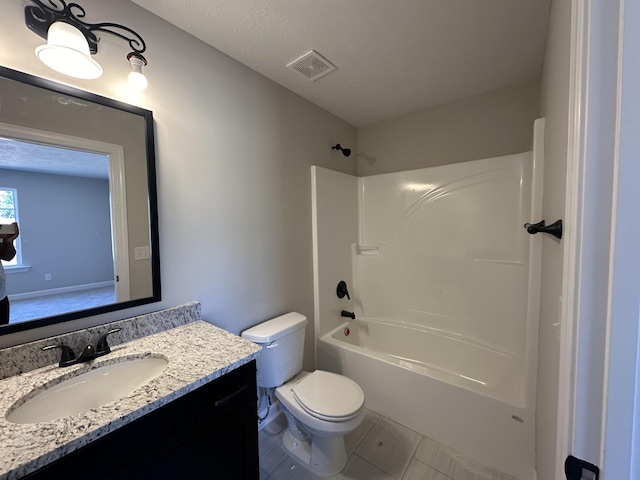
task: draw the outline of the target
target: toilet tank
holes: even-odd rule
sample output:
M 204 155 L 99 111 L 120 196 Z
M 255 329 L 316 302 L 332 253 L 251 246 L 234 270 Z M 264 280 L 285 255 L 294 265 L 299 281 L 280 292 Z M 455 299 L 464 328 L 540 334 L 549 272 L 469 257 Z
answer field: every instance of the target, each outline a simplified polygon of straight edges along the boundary
M 244 331 L 240 336 L 259 345 L 263 348 L 257 359 L 257 386 L 268 388 L 279 387 L 302 370 L 305 329 L 307 318 L 299 313 L 291 312 L 259 324 Z

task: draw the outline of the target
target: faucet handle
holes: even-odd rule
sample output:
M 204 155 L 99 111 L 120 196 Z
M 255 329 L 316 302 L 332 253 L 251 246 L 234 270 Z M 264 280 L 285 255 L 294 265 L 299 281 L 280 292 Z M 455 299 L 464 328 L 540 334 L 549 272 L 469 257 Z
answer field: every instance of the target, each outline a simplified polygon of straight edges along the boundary
M 65 345 L 61 344 L 59 345 L 50 345 L 44 347 L 40 350 L 45 351 L 56 348 L 60 348 L 62 350 L 61 357 L 59 364 L 59 367 L 63 367 L 67 366 L 72 365 L 76 362 L 76 358 L 74 353 L 72 349 Z
M 336 289 L 336 293 L 338 297 L 338 298 L 342 298 L 346 295 L 348 299 L 349 300 L 350 300 L 350 296 L 348 290 L 347 285 L 345 281 L 341 280 L 338 284 Z
M 118 332 L 122 330 L 122 328 L 116 328 L 108 331 L 101 336 L 100 336 L 96 345 L 95 352 L 95 356 L 101 355 L 105 355 L 111 352 L 110 346 L 108 345 L 107 340 L 108 335 Z

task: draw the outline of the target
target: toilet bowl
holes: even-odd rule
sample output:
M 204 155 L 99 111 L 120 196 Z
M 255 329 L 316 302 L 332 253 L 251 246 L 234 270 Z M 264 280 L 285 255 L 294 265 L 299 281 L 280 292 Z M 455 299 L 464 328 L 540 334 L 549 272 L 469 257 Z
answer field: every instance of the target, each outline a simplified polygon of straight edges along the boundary
M 323 476 L 336 474 L 343 469 L 347 459 L 344 436 L 359 426 L 364 418 L 364 395 L 361 388 L 354 382 L 346 377 L 334 373 L 322 371 L 307 372 L 303 371 L 286 383 L 276 389 L 275 394 L 287 419 L 288 428 L 282 439 L 285 450 L 317 475 Z
M 307 318 L 298 313 L 292 312 L 259 324 L 242 332 L 242 337 L 263 346 L 257 361 L 257 384 L 261 393 L 268 395 L 275 390 L 275 395 L 286 418 L 288 427 L 281 438 L 286 451 L 303 465 L 317 475 L 323 476 L 334 475 L 343 469 L 347 460 L 344 436 L 359 426 L 364 417 L 364 393 L 357 383 L 341 375 L 320 370 L 309 372 L 302 370 L 304 335 Z

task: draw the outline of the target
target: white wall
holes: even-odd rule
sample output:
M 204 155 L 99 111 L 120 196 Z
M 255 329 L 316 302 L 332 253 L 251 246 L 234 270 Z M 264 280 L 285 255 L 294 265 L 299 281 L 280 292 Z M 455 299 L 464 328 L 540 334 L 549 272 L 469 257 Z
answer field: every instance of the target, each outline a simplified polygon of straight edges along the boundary
M 637 246 L 640 235 L 640 216 L 636 213 L 640 202 L 640 165 L 637 160 L 640 149 L 640 95 L 636 92 L 640 79 L 640 60 L 637 54 L 640 47 L 640 30 L 636 27 L 640 21 L 640 5 L 637 1 L 620 2 L 623 19 L 618 25 L 620 37 L 620 83 L 616 82 L 619 90 L 617 120 L 618 135 L 615 192 L 613 216 L 614 226 L 609 328 L 610 345 L 607 372 L 606 432 L 603 463 L 604 479 L 627 478 L 640 479 L 640 373 L 640 251 Z
M 576 264 L 566 268 L 571 280 L 568 297 L 571 308 L 567 315 L 567 329 L 563 328 L 561 361 L 564 366 L 560 383 L 560 422 L 569 419 L 558 430 L 565 433 L 560 440 L 561 450 L 600 466 L 604 480 L 632 478 L 633 440 L 634 395 L 638 347 L 638 320 L 640 259 L 637 246 L 638 214 L 637 128 L 638 124 L 637 65 L 638 33 L 628 25 L 637 25 L 638 7 L 632 2 L 603 0 L 574 1 L 574 20 L 581 28 L 572 30 L 572 40 L 576 48 L 570 94 L 581 108 L 570 109 L 568 170 L 576 173 L 568 178 L 568 212 L 575 226 L 575 236 L 566 238 Z
M 4 0 L 0 26 L 0 65 L 48 78 L 152 110 L 156 123 L 160 243 L 163 302 L 37 330 L 0 337 L 0 347 L 191 301 L 201 300 L 203 318 L 235 333 L 266 319 L 295 309 L 312 319 L 313 309 L 310 164 L 355 174 L 355 160 L 330 149 L 333 144 L 356 145 L 355 128 L 126 0 L 83 0 L 87 21 L 111 21 L 127 25 L 140 33 L 148 44 L 146 73 L 150 83 L 147 90 L 136 96 L 127 87 L 126 43 L 104 34 L 97 59 L 106 71 L 101 79 L 93 81 L 72 80 L 47 69 L 34 57 L 33 49 L 43 41 L 23 25 L 24 0 Z M 311 363 L 312 326 L 308 327 L 307 366 Z
M 546 117 L 543 216 L 549 223 L 565 217 L 566 166 L 568 119 L 571 10 L 571 1 L 555 0 L 552 4 L 541 86 L 541 115 Z M 539 479 L 555 479 L 556 457 L 556 443 L 560 338 L 559 326 L 562 306 L 563 258 L 564 243 L 546 235 L 543 239 L 541 305 L 539 327 L 539 353 L 536 412 L 536 440 L 537 474 Z
M 316 299 L 315 308 L 316 330 L 320 336 L 334 329 L 347 319 L 341 317 L 341 310 L 353 311 L 357 310 L 358 299 L 353 279 L 352 248 L 357 242 L 358 228 L 358 201 L 357 180 L 355 176 L 314 166 L 312 170 L 313 194 L 314 252 L 314 287 Z M 336 294 L 337 284 L 342 280 L 346 282 L 350 298 L 344 297 L 340 299 Z

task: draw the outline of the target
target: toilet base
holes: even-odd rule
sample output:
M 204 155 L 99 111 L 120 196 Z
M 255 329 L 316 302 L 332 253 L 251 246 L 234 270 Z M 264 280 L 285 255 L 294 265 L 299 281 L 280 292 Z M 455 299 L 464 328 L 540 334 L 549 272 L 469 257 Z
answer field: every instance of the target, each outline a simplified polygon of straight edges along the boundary
M 287 453 L 315 474 L 321 476 L 327 476 L 334 475 L 340 472 L 346 464 L 347 460 L 346 450 L 343 436 L 337 436 L 325 437 L 313 436 L 312 441 L 296 439 L 288 428 L 284 433 L 282 439 L 283 446 Z

